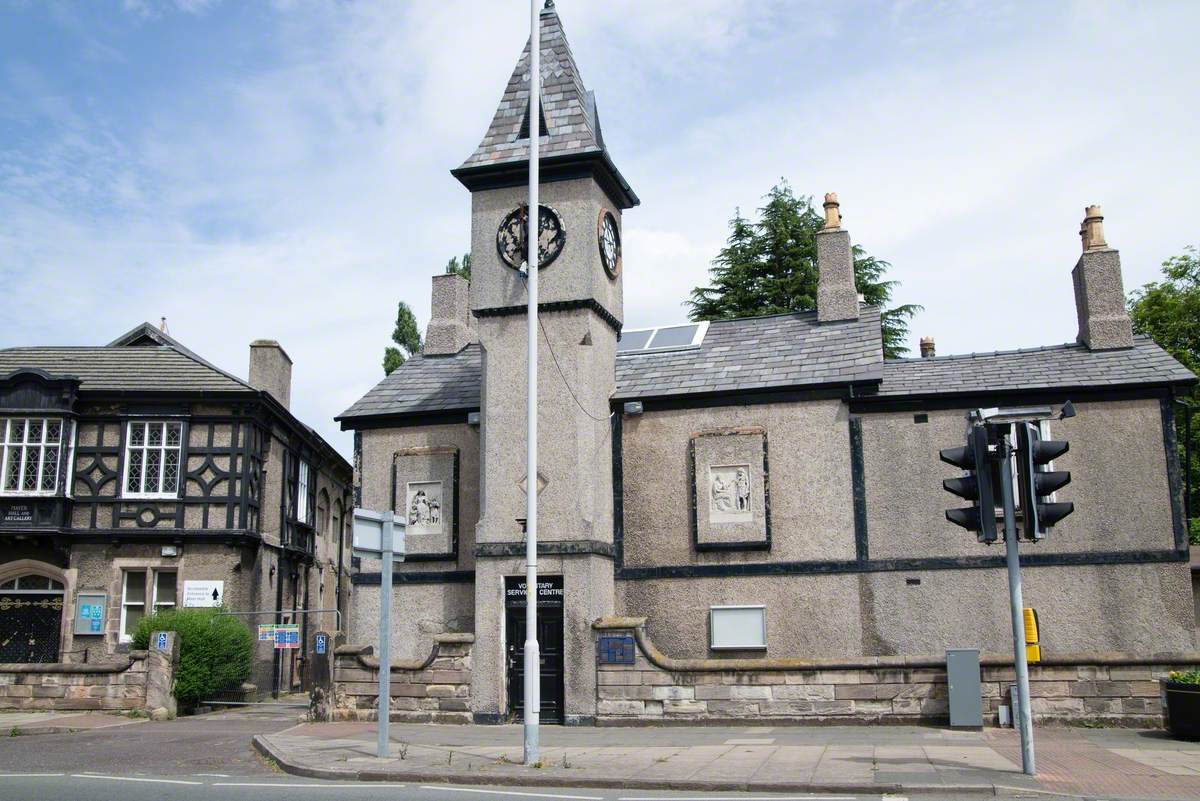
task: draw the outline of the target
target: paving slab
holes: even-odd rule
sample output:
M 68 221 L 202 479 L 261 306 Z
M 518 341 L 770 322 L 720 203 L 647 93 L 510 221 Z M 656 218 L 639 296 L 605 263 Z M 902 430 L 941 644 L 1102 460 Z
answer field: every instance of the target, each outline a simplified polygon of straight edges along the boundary
M 634 728 L 542 727 L 541 765 L 533 769 L 522 766 L 522 731 L 520 726 L 452 726 L 393 724 L 389 759 L 375 760 L 375 724 L 302 724 L 277 734 L 256 736 L 255 746 L 287 771 L 310 777 L 473 784 L 716 791 L 805 792 L 988 795 L 1008 793 L 1085 795 L 1107 798 L 1200 798 L 1200 745 L 1178 743 L 1153 732 L 1038 729 L 1035 735 L 1040 774 L 1032 778 L 1021 773 L 1019 736 L 1011 730 L 961 731 L 928 727 L 640 727 Z

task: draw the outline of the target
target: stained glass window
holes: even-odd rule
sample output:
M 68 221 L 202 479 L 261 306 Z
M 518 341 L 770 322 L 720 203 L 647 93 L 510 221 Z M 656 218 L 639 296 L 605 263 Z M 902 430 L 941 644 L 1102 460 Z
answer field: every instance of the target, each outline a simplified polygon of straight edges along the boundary
M 52 418 L 7 418 L 0 421 L 0 494 L 24 494 L 51 495 L 57 492 L 63 429 L 63 420 Z
M 178 494 L 180 478 L 182 432 L 182 422 L 149 422 L 138 421 L 129 423 L 129 432 L 126 457 L 125 497 L 174 497 Z

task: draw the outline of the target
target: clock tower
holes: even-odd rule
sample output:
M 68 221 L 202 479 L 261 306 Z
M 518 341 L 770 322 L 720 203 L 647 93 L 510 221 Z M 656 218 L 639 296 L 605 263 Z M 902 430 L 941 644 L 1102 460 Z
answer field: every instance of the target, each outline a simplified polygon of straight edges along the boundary
M 621 241 L 623 211 L 638 204 L 637 197 L 616 168 L 604 144 L 595 98 L 584 86 L 552 1 L 541 12 L 540 208 L 536 228 L 539 239 L 539 476 L 526 477 L 527 288 L 524 239 L 528 218 L 530 54 L 527 42 L 484 138 L 473 154 L 452 174 L 472 192 L 470 303 L 482 352 L 480 519 L 476 530 L 475 629 L 472 704 L 477 721 L 504 721 L 522 709 L 521 656 L 524 637 L 524 529 L 526 480 L 539 482 L 539 634 L 543 655 L 542 719 L 584 722 L 595 715 L 595 658 L 591 622 L 614 610 L 612 444 L 610 399 L 615 390 L 616 345 L 623 319 Z

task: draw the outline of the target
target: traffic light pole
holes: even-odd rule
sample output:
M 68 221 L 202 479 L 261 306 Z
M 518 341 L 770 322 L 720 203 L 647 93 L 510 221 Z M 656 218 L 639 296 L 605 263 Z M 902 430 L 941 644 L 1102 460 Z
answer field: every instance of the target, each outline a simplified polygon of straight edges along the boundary
M 1014 660 L 1017 684 L 1017 696 L 1014 700 L 1014 716 L 1020 731 L 1023 771 L 1027 775 L 1035 775 L 1035 765 L 1027 656 L 1025 646 L 1022 589 L 1020 573 L 1018 544 L 1015 519 L 1015 505 L 1012 473 L 1013 465 L 1013 451 L 1006 434 L 999 441 L 1002 456 L 1000 467 L 1001 491 L 1004 516 L 1004 527 L 1014 650 Z

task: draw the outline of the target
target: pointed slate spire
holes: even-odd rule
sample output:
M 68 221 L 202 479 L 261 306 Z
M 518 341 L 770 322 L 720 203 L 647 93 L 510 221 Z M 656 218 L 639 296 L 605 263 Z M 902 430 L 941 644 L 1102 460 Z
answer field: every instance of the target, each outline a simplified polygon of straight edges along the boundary
M 638 201 L 609 158 L 601 135 L 594 94 L 586 89 L 553 3 L 549 1 L 540 13 L 542 89 L 540 154 L 543 164 L 573 161 L 595 161 L 605 165 L 625 206 L 636 205 Z M 508 83 L 492 122 L 478 147 L 464 163 L 451 172 L 470 188 L 482 187 L 481 176 L 526 169 L 529 153 L 530 45 L 527 41 Z M 545 172 L 542 179 L 550 181 L 555 179 L 554 171 Z

